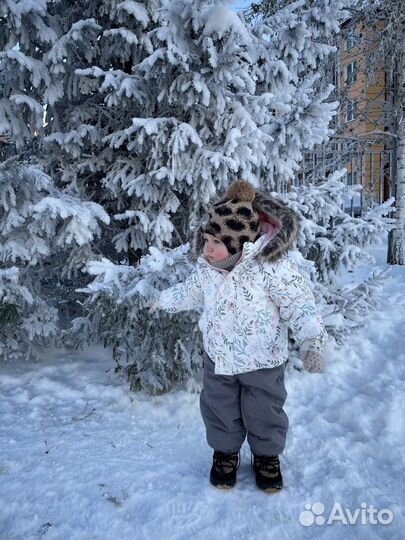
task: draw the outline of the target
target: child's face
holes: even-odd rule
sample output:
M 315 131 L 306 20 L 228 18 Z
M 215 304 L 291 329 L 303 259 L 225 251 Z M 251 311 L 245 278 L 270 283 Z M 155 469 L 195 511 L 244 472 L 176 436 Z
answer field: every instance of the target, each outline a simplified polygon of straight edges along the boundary
M 204 233 L 204 243 L 203 254 L 209 262 L 217 262 L 231 256 L 225 244 L 213 236 L 208 234 Z

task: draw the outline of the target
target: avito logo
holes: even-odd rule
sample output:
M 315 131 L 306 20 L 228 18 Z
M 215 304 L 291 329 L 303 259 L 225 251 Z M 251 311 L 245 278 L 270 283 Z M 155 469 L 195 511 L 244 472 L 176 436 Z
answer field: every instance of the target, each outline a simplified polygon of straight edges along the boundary
M 342 506 L 339 502 L 335 502 L 328 516 L 325 516 L 325 507 L 323 503 L 319 502 L 305 505 L 305 510 L 300 513 L 299 520 L 303 526 L 311 526 L 314 524 L 320 526 L 325 525 L 330 525 L 336 522 L 346 525 L 367 524 L 375 524 L 388 525 L 393 521 L 394 517 L 393 512 L 388 509 L 383 509 L 379 510 L 372 505 L 367 505 L 367 503 L 361 503 L 360 507 L 353 510 Z

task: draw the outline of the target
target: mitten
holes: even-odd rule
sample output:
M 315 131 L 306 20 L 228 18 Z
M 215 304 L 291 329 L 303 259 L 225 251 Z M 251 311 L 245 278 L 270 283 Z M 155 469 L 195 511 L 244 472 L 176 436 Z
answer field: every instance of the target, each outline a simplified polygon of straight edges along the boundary
M 323 347 L 323 343 L 318 339 L 314 338 L 315 339 L 310 339 L 303 342 L 300 348 L 300 357 L 303 362 L 305 370 L 311 373 L 319 373 L 323 371 L 324 363 Z

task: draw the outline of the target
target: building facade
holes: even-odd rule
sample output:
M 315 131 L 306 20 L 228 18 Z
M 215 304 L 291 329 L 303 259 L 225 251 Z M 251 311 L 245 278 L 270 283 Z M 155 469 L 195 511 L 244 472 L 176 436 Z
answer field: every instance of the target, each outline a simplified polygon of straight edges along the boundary
M 362 184 L 362 206 L 370 206 L 374 203 L 380 203 L 388 199 L 392 194 L 391 186 L 393 159 L 392 160 L 393 148 L 392 141 L 389 136 L 390 100 L 391 85 L 383 68 L 380 64 L 378 53 L 380 41 L 380 32 L 383 22 L 379 21 L 375 29 L 367 28 L 362 21 L 357 22 L 350 19 L 342 25 L 338 55 L 340 104 L 338 134 L 344 155 L 343 164 L 347 169 L 346 181 L 348 185 Z
M 334 67 L 329 72 L 333 74 L 330 78 L 336 88 L 335 97 L 340 104 L 334 127 L 335 134 L 328 144 L 317 148 L 313 152 L 306 153 L 299 181 L 314 181 L 344 167 L 347 171 L 345 180 L 348 187 L 361 186 L 358 196 L 348 198 L 346 205 L 348 210 L 359 214 L 361 209 L 368 208 L 385 201 L 393 195 L 394 163 L 395 165 L 393 140 L 390 134 L 390 123 L 392 116 L 392 83 L 388 78 L 379 57 L 380 33 L 383 22 L 379 21 L 375 28 L 367 28 L 361 20 L 348 19 L 342 25 L 337 44 L 337 52 L 334 59 Z

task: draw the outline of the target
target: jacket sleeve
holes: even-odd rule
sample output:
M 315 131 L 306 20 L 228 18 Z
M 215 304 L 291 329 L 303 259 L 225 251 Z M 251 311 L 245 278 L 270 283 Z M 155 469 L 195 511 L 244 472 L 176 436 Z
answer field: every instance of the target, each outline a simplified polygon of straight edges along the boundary
M 317 310 L 314 297 L 308 282 L 300 273 L 294 261 L 288 257 L 284 257 L 277 262 L 263 265 L 263 272 L 266 291 L 274 303 L 278 306 L 280 313 L 280 318 L 285 321 L 292 333 L 294 339 L 300 346 L 306 340 L 315 338 L 320 339 L 322 343 L 326 342 L 327 334 L 321 317 Z
M 203 289 L 200 282 L 198 270 L 196 270 L 183 282 L 175 285 L 161 292 L 157 300 L 157 308 L 161 309 L 170 313 L 174 313 L 187 310 L 197 310 L 202 308 L 204 303 L 204 298 Z

